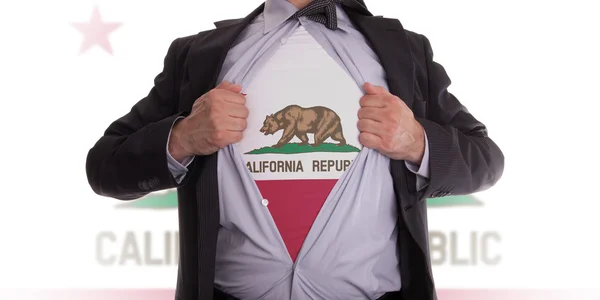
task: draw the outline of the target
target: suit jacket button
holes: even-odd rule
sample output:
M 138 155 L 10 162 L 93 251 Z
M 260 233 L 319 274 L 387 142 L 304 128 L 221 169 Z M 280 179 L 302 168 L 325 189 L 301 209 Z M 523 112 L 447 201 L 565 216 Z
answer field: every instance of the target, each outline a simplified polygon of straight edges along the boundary
M 143 190 L 147 190 L 149 189 L 148 182 L 146 181 L 141 181 L 138 183 L 138 187 Z
M 151 178 L 148 182 L 148 187 L 149 189 L 153 189 L 157 187 L 159 185 L 160 181 L 157 177 L 155 177 Z

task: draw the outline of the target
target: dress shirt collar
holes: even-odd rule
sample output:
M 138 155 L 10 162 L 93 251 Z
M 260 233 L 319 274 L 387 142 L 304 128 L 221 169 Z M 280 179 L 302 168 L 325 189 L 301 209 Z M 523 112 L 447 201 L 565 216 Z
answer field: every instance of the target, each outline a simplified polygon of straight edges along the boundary
M 266 0 L 264 12 L 264 33 L 267 34 L 290 18 L 290 17 L 299 10 L 295 6 L 286 0 Z M 345 12 L 338 3 L 336 9 L 338 22 L 338 26 L 348 24 L 350 23 L 349 18 Z

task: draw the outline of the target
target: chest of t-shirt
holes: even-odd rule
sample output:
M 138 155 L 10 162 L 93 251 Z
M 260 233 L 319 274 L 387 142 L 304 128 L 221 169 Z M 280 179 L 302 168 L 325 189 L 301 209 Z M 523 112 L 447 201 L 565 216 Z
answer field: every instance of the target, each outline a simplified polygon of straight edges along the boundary
M 339 178 L 347 171 L 362 147 L 358 141 L 359 132 L 357 128 L 359 101 L 363 94 L 356 82 L 301 26 L 277 51 L 254 76 L 244 89 L 249 114 L 243 140 L 236 145 L 243 158 L 245 164 L 256 184 L 287 247 L 291 257 L 295 259 L 317 215 Z
M 236 145 L 244 157 L 244 161 L 255 180 L 287 180 L 338 179 L 350 165 L 353 159 L 362 147 L 358 141 L 357 116 L 360 98 L 363 94 L 354 79 L 304 30 L 298 29 L 265 64 L 245 88 L 246 102 L 250 114 L 247 120 L 248 126 L 244 133 L 244 139 Z

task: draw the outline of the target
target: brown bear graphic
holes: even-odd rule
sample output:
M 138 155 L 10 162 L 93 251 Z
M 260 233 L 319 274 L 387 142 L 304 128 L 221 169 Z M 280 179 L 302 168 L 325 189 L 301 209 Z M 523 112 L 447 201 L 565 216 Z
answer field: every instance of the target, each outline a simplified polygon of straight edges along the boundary
M 289 105 L 276 113 L 266 116 L 260 132 L 266 135 L 273 134 L 279 130 L 283 130 L 283 134 L 280 140 L 271 147 L 279 148 L 288 143 L 295 136 L 301 140 L 301 145 L 308 145 L 308 133 L 314 134 L 314 143 L 310 146 L 319 146 L 329 137 L 338 142 L 337 146 L 342 146 L 346 145 L 346 141 L 343 135 L 341 121 L 338 115 L 332 110 L 323 106 L 319 106 L 304 108 L 297 105 Z

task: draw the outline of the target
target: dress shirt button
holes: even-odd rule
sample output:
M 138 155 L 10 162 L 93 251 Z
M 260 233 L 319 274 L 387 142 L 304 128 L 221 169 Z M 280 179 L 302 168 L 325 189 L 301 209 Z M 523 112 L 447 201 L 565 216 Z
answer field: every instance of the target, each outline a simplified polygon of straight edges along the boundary
M 287 38 L 282 38 L 281 37 L 280 42 L 282 45 L 286 43 L 287 42 Z
M 267 199 L 263 199 L 261 202 L 263 206 L 266 206 L 264 207 L 268 206 L 269 202 Z

